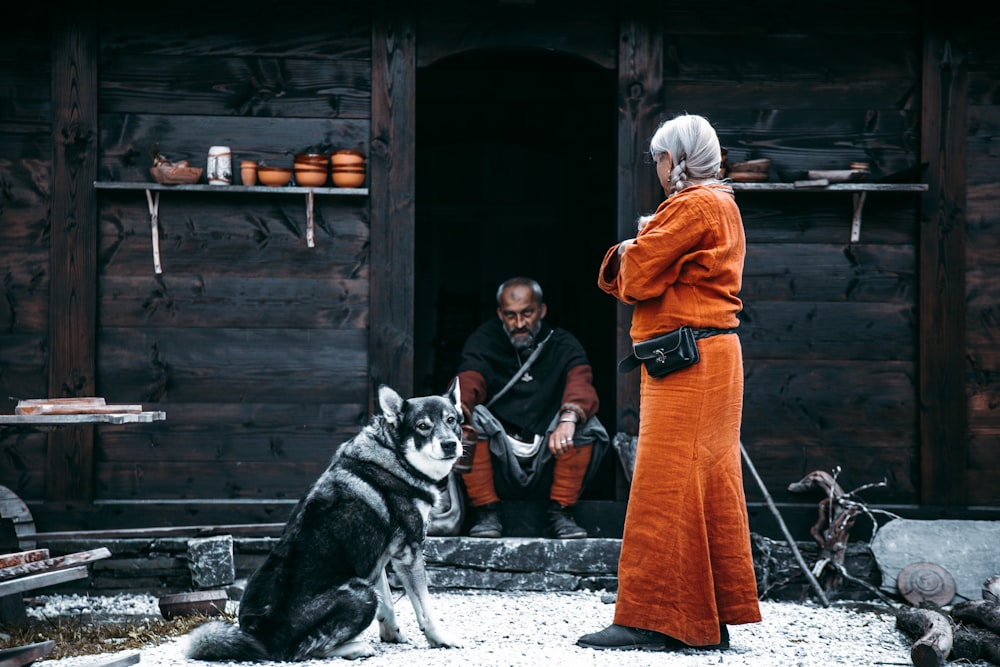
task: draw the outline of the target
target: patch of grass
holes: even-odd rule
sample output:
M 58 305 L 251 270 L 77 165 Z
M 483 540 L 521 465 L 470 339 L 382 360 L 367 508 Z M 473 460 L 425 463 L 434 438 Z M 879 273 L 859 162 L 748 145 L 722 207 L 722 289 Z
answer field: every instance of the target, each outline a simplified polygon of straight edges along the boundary
M 28 625 L 21 627 L 0 626 L 0 649 L 19 647 L 29 644 L 51 640 L 56 642 L 54 650 L 46 659 L 51 660 L 154 647 L 188 633 L 195 627 L 211 619 L 203 613 L 175 618 L 169 621 L 162 618 L 138 618 L 124 622 L 91 621 L 84 618 L 30 619 Z M 224 614 L 211 618 L 235 621 L 235 615 Z

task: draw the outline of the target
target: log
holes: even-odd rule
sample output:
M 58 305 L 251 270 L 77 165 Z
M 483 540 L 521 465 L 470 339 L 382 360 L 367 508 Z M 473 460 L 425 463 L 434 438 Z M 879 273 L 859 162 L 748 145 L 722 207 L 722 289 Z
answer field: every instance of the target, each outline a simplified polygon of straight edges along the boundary
M 954 629 L 954 640 L 952 650 L 949 659 L 954 662 L 965 661 L 972 663 L 979 661 L 987 661 L 995 665 L 1000 665 L 1000 637 L 982 628 L 958 625 Z
M 983 585 L 982 596 L 982 600 L 990 600 L 994 602 L 1000 603 L 1000 575 L 994 575 L 986 580 Z
M 989 600 L 973 600 L 956 603 L 952 608 L 950 613 L 953 618 L 960 621 L 973 622 L 995 633 L 1000 635 L 1000 603 Z
M 896 626 L 910 636 L 919 638 L 911 645 L 910 655 L 912 663 L 917 667 L 940 667 L 945 665 L 954 643 L 954 633 L 951 619 L 943 613 L 934 610 L 921 608 L 917 609 L 904 607 L 896 611 Z

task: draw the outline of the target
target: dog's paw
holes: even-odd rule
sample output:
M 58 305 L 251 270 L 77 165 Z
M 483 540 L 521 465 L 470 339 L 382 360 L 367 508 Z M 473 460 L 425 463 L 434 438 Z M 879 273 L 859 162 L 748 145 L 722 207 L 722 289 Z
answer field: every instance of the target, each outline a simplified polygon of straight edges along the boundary
M 368 641 L 349 641 L 332 648 L 324 653 L 323 657 L 338 657 L 351 660 L 356 659 L 372 657 L 376 654 L 375 648 Z
M 379 635 L 382 642 L 391 643 L 409 643 L 408 639 L 397 625 L 383 622 L 379 622 Z
M 457 648 L 461 647 L 461 643 L 455 638 L 447 634 L 435 629 L 434 631 L 429 631 L 425 632 L 425 636 L 431 647 L 438 648 Z

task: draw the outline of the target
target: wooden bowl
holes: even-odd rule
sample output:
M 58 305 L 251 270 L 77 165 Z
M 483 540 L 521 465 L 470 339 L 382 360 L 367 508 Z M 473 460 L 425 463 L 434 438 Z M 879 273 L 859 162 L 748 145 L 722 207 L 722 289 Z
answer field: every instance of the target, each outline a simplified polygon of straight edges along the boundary
M 751 172 L 768 172 L 770 168 L 771 160 L 764 158 L 729 164 L 727 167 L 730 173 L 734 172 L 738 173 Z
M 729 179 L 735 182 L 763 182 L 768 180 L 768 176 L 767 172 L 751 171 L 731 171 L 726 175 Z
M 287 186 L 291 180 L 292 174 L 292 169 L 287 167 L 258 166 L 257 175 L 258 181 L 262 184 L 268 186 Z
M 185 184 L 192 184 L 199 181 L 203 173 L 203 169 L 196 167 L 168 166 L 150 167 L 150 174 L 157 183 L 168 185 Z
M 226 591 L 222 590 L 208 590 L 160 596 L 158 604 L 161 614 L 167 621 L 175 618 L 200 614 L 208 616 L 216 616 L 221 614 L 225 611 L 228 598 Z

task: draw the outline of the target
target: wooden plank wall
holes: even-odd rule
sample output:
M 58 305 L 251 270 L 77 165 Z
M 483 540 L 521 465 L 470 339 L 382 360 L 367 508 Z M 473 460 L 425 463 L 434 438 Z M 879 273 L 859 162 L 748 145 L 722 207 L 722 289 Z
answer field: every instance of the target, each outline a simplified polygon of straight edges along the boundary
M 355 431 L 368 412 L 369 231 L 367 198 L 315 197 L 316 247 L 307 248 L 305 195 L 259 195 L 234 197 L 226 193 L 162 193 L 159 214 L 163 275 L 151 272 L 149 216 L 142 192 L 101 192 L 100 309 L 99 387 L 108 400 L 137 402 L 167 412 L 167 422 L 139 429 L 101 429 L 96 495 L 103 500 L 297 499 L 325 467 L 336 446 Z M 371 82 L 370 17 L 364 12 L 237 14 L 219 6 L 199 9 L 199 20 L 169 22 L 150 32 L 147 18 L 101 8 L 101 180 L 147 180 L 152 145 L 169 158 L 204 165 L 209 145 L 229 145 L 235 162 L 247 158 L 290 167 L 295 153 L 353 149 L 368 154 Z
M 0 404 L 4 413 L 12 413 L 15 402 L 8 397 L 28 398 L 48 395 L 50 262 L 52 143 L 51 21 L 41 2 L 24 7 L 20 20 L 0 22 L 0 282 Z M 43 499 L 47 434 L 14 432 L 0 440 L 0 482 L 27 498 Z
M 305 245 L 305 195 L 231 195 L 227 193 L 162 193 L 159 214 L 163 275 L 152 272 L 150 219 L 143 191 L 99 191 L 97 196 L 98 267 L 97 392 L 112 402 L 142 403 L 147 409 L 166 410 L 167 422 L 124 428 L 99 428 L 95 447 L 94 498 L 99 501 L 197 502 L 181 516 L 189 522 L 214 521 L 213 504 L 269 499 L 278 503 L 248 510 L 247 520 L 271 520 L 301 494 L 326 465 L 336 445 L 354 433 L 368 411 L 368 198 L 316 196 L 316 248 Z M 98 180 L 149 182 L 150 150 L 155 145 L 170 158 L 204 166 L 209 145 L 231 145 L 235 157 L 290 165 L 295 152 L 351 149 L 367 152 L 370 127 L 371 21 L 364 8 L 353 14 L 340 10 L 320 22 L 315 15 L 282 12 L 265 17 L 206 7 L 198 8 L 199 21 L 160 21 L 152 32 L 147 18 L 103 3 L 100 11 Z M 22 472 L 3 477 L 25 499 L 44 499 L 44 436 L 18 435 L 4 440 L 5 452 Z M 19 346 L 45 351 L 43 302 L 34 321 L 11 318 L 12 326 L 26 328 Z M 24 397 L 47 395 L 48 389 L 36 376 L 45 356 L 37 353 L 38 367 L 28 367 L 23 388 L 4 379 L 5 389 Z M 157 510 L 127 512 L 123 518 L 106 509 L 100 521 L 139 526 L 158 524 Z M 42 512 L 80 509 L 80 515 L 65 514 L 65 525 L 88 526 L 87 507 L 83 503 L 52 506 Z M 45 257 L 34 245 L 46 229 L 31 234 L 22 227 L 23 245 Z M 15 256 L 19 273 L 32 265 Z M 38 105 L 48 100 L 47 78 Z M 48 128 L 38 129 L 47 145 Z
M 811 470 L 843 467 L 841 482 L 848 488 L 886 478 L 891 488 L 868 495 L 879 502 L 915 502 L 919 486 L 918 434 L 916 430 L 916 250 L 919 197 L 909 194 L 869 194 L 859 243 L 850 243 L 852 200 L 848 193 L 738 193 L 748 240 L 741 335 L 747 365 L 743 440 L 754 462 L 779 502 L 804 501 L 783 488 Z M 771 158 L 770 180 L 794 181 L 810 169 L 846 169 L 853 160 L 870 162 L 873 179 L 915 165 L 920 159 L 920 20 L 908 3 L 849 3 L 823 8 L 772 2 L 716 5 L 710 13 L 675 4 L 665 11 L 664 115 L 686 112 L 706 114 L 718 129 L 730 163 L 757 158 Z M 751 501 L 760 501 L 760 492 L 753 483 L 745 485 Z
M 968 110 L 965 167 L 966 180 L 965 219 L 966 244 L 964 248 L 966 293 L 964 302 L 966 331 L 963 375 L 967 404 L 966 492 L 969 504 L 994 507 L 1000 506 L 1000 344 L 1000 179 L 1000 152 L 996 147 L 996 139 L 1000 134 L 1000 56 L 997 52 L 995 35 L 990 26 L 977 24 L 966 32 L 968 43 L 961 53 L 966 57 Z
M 304 196 L 165 192 L 160 205 L 162 275 L 153 273 L 148 211 L 143 191 L 93 191 L 97 240 L 95 391 L 109 400 L 167 411 L 165 423 L 94 429 L 92 493 L 100 507 L 75 502 L 72 492 L 35 515 L 43 529 L 195 523 L 279 520 L 326 463 L 335 445 L 353 433 L 368 411 L 370 375 L 412 357 L 410 333 L 397 325 L 407 311 L 413 276 L 394 273 L 397 248 L 378 259 L 380 276 L 404 281 L 399 292 L 378 297 L 393 330 L 375 346 L 366 331 L 372 319 L 373 237 L 396 240 L 390 220 L 411 221 L 406 151 L 375 155 L 383 199 L 375 210 L 366 197 L 317 197 L 316 248 L 306 247 Z M 415 59 L 433 60 L 463 48 L 547 45 L 621 67 L 631 60 L 603 47 L 607 25 L 567 19 L 541 2 L 521 34 L 515 24 L 470 30 L 443 3 L 379 24 L 378 33 L 397 45 L 374 58 L 372 9 L 266 13 L 207 6 L 176 8 L 155 19 L 133 15 L 121 1 L 101 4 L 97 18 L 97 179 L 147 181 L 150 148 L 203 166 L 210 145 L 227 144 L 241 157 L 286 163 L 303 150 L 371 149 L 373 138 L 412 132 L 412 90 L 405 89 Z M 859 243 L 849 243 L 852 197 L 842 193 L 739 193 L 748 236 L 742 333 L 747 373 L 744 442 L 778 502 L 811 502 L 783 491 L 809 470 L 841 467 L 846 488 L 886 478 L 892 487 L 867 496 L 878 503 L 937 502 L 921 496 L 919 358 L 928 342 L 918 337 L 921 196 L 902 193 L 869 194 Z M 718 126 L 731 160 L 771 157 L 771 180 L 786 180 L 808 169 L 844 168 L 850 161 L 868 160 L 877 178 L 920 162 L 924 16 L 905 0 L 805 8 L 773 0 L 766 2 L 659 6 L 663 29 L 646 32 L 653 5 L 626 3 L 619 36 L 639 39 L 640 59 L 663 52 L 654 82 L 619 71 L 620 104 L 641 98 L 644 114 L 704 113 Z M 28 5 L 25 19 L 0 25 L 0 409 L 14 411 L 9 397 L 50 396 L 50 316 L 54 204 L 52 16 Z M 968 421 L 965 476 L 969 503 L 996 507 L 1000 462 L 996 339 L 997 187 L 998 64 L 985 28 L 968 43 L 967 244 L 964 248 Z M 0 482 L 33 503 L 46 499 L 47 435 L 8 430 L 0 436 Z M 636 182 L 621 202 L 619 229 L 658 202 L 654 171 L 633 155 Z M 372 118 L 374 63 L 397 79 L 378 92 L 380 118 Z M 642 148 L 645 117 L 618 129 Z M 624 386 L 617 414 L 625 414 L 638 393 Z M 428 16 L 436 17 L 426 35 L 410 29 Z M 603 15 L 588 4 L 575 17 Z M 752 483 L 746 486 L 751 501 L 761 500 Z M 654 90 L 630 89 L 633 79 Z

